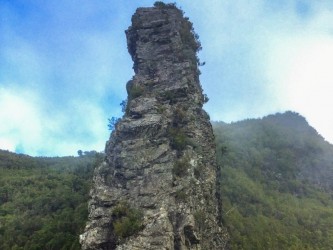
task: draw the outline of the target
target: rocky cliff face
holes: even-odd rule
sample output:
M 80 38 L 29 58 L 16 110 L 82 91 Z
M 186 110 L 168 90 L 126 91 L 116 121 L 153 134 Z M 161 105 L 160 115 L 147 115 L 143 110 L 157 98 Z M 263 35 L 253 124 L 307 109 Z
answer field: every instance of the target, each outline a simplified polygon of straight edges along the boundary
M 89 221 L 81 238 L 82 249 L 116 249 L 120 250 L 165 249 L 225 249 L 227 234 L 219 223 L 218 202 L 219 196 L 215 189 L 217 170 L 214 139 L 209 118 L 202 108 L 205 99 L 199 82 L 196 53 L 201 46 L 188 19 L 183 17 L 183 13 L 173 5 L 164 5 L 151 8 L 138 8 L 132 19 L 132 25 L 126 32 L 129 52 L 133 58 L 135 75 L 127 84 L 128 100 L 125 115 L 117 124 L 106 146 L 106 161 L 95 170 L 94 181 L 89 208 Z

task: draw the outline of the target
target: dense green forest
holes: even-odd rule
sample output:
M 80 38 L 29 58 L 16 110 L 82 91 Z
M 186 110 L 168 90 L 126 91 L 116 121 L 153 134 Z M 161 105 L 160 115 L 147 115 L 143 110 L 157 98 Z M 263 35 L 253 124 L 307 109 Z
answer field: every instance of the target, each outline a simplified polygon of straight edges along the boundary
M 25 155 L 16 154 L 0 150 L 0 249 L 4 250 L 11 249 L 34 249 L 38 250 L 43 249 L 57 250 L 64 249 L 80 249 L 78 235 L 81 233 L 87 218 L 87 201 L 92 178 L 92 173 L 95 165 L 103 159 L 103 154 L 97 153 L 93 151 L 84 153 L 79 157 L 54 157 L 50 158 L 38 157 L 32 157 Z
M 333 146 L 326 142 L 306 121 L 302 116 L 292 112 L 285 113 L 267 116 L 262 119 L 254 119 L 228 124 L 221 122 L 213 123 L 217 144 L 218 163 L 222 171 L 221 180 L 221 186 L 223 202 L 223 216 L 224 224 L 228 227 L 231 238 L 231 249 L 333 249 L 333 243 L 333 152 Z
M 229 231 L 231 238 L 231 249 L 333 249 L 333 146 L 325 141 L 306 121 L 302 116 L 292 112 L 272 115 L 259 119 L 254 119 L 228 124 L 221 122 L 214 122 L 213 124 L 217 145 L 218 164 L 221 169 L 221 188 L 223 201 L 223 220 Z M 55 249 L 80 249 L 78 239 L 87 219 L 87 201 L 94 167 L 105 157 L 100 153 L 79 151 L 79 157 L 55 157 L 49 158 L 21 155 L 0 150 L 0 249 Z

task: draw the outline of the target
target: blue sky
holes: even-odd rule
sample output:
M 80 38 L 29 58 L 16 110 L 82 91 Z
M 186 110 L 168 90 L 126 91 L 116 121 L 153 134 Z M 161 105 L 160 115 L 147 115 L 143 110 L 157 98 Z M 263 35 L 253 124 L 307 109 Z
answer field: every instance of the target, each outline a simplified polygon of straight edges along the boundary
M 102 151 L 108 138 L 107 119 L 113 116 L 121 116 L 120 102 L 126 98 L 125 84 L 133 75 L 132 62 L 127 50 L 125 31 L 130 24 L 131 17 L 137 7 L 152 6 L 155 1 L 141 0 L 70 0 L 47 1 L 43 0 L 0 0 L 0 148 L 32 155 L 60 156 L 65 155 L 76 155 L 79 149 Z M 301 113 L 328 141 L 333 142 L 333 118 L 330 114 L 333 103 L 332 93 L 333 77 L 333 1 L 287 0 L 219 0 L 208 0 L 202 1 L 182 0 L 176 1 L 193 23 L 202 43 L 203 49 L 198 56 L 207 63 L 202 68 L 201 83 L 210 100 L 205 106 L 212 120 L 229 122 L 249 118 L 261 117 L 267 114 L 292 110 Z

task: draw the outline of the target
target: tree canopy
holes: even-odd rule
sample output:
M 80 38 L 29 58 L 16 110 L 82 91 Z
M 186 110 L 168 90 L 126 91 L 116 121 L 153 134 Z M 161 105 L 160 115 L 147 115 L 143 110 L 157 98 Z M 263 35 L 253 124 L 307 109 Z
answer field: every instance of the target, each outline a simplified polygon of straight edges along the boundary
M 5 151 L 0 150 L 0 249 L 52 249 L 56 250 L 63 249 L 80 249 L 78 237 L 82 231 L 87 219 L 87 203 L 93 168 L 97 164 L 103 159 L 103 154 L 97 153 L 93 155 L 86 154 L 79 157 L 52 157 L 48 158 L 40 157 L 32 157 L 24 155 L 19 155 Z

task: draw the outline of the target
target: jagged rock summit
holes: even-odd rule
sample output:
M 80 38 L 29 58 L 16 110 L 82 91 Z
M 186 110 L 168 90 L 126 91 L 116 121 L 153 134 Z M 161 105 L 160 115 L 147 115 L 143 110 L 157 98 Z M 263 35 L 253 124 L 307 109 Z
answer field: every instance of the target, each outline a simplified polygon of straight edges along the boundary
M 104 163 L 95 170 L 93 187 L 89 204 L 89 219 L 85 231 L 79 238 L 83 249 L 98 249 L 139 250 L 146 249 L 167 250 L 203 249 L 201 250 L 225 249 L 228 236 L 219 219 L 219 194 L 216 190 L 217 169 L 213 131 L 208 116 L 202 107 L 205 100 L 199 80 L 198 60 L 195 53 L 201 48 L 197 35 L 193 32 L 192 24 L 175 5 L 158 3 L 153 8 L 138 8 L 132 19 L 132 25 L 126 32 L 129 52 L 134 62 L 135 77 L 127 83 L 128 98 L 125 114 L 115 127 L 106 146 L 106 158 Z

